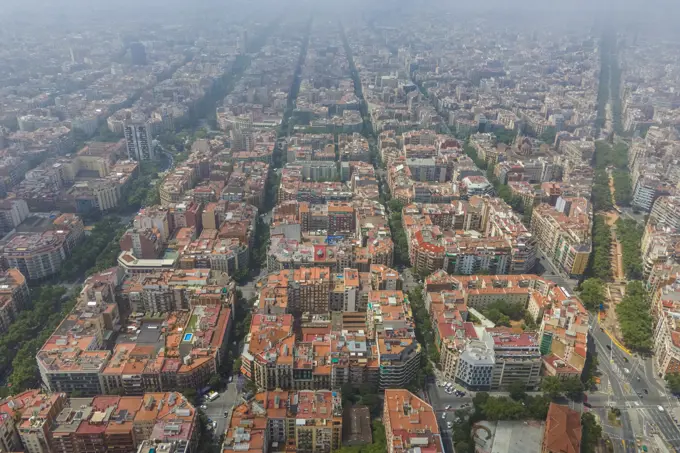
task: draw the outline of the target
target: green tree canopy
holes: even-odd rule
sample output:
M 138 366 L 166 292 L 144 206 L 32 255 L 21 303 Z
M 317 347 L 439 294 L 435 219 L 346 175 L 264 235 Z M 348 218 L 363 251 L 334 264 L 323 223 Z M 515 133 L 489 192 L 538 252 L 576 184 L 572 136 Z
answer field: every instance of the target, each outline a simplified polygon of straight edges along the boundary
M 605 300 L 605 287 L 603 281 L 597 278 L 589 278 L 582 283 L 580 297 L 585 307 L 590 310 L 597 309 Z

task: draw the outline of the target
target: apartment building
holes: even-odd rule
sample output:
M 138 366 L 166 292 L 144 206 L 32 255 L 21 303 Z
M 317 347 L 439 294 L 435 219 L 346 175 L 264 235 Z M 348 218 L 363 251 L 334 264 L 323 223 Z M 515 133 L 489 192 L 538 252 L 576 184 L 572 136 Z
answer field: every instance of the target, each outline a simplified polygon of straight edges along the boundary
M 652 295 L 651 308 L 656 322 L 654 330 L 654 359 L 657 371 L 665 377 L 666 375 L 680 372 L 680 326 L 675 316 L 680 310 L 680 285 L 676 279 L 675 273 L 671 278 L 671 283 L 667 282 L 661 285 Z
M 509 205 L 499 198 L 484 197 L 482 202 L 481 225 L 481 232 L 488 237 L 503 237 L 509 239 L 512 244 L 512 251 L 509 270 L 509 274 L 525 274 L 531 272 L 535 264 L 536 258 L 536 239 L 525 226 Z
M 40 391 L 36 389 L 25 391 L 13 396 L 0 400 L 0 450 L 9 452 L 14 451 L 21 451 L 24 447 L 21 441 L 16 421 L 20 418 L 23 410 L 34 406 L 34 401 L 38 399 L 42 402 L 44 398 L 40 398 Z
M 58 421 L 58 416 L 62 409 L 66 403 L 66 394 L 62 393 L 54 393 L 50 395 L 41 394 L 35 395 L 32 398 L 24 400 L 24 408 L 15 416 L 21 419 L 16 422 L 16 428 L 19 434 L 24 449 L 29 453 L 51 453 L 54 451 L 53 444 L 53 430 Z
M 546 204 L 542 204 L 534 208 L 531 220 L 531 231 L 540 249 L 556 266 L 563 270 L 569 275 L 575 277 L 581 276 L 585 272 L 592 249 L 591 231 L 592 227 L 592 209 L 588 201 L 583 198 L 568 198 L 560 197 L 555 207 Z
M 195 186 L 199 175 L 195 166 L 185 164 L 176 168 L 164 179 L 159 188 L 161 206 L 166 207 L 174 203 L 179 203 L 183 201 L 184 194 Z
M 285 450 L 307 453 L 329 453 L 341 447 L 343 426 L 341 397 L 338 391 L 318 390 L 287 391 L 277 390 L 256 393 L 250 400 L 241 403 L 234 408 L 225 436 L 223 451 L 228 452 L 266 453 Z
M 269 274 L 266 286 L 271 287 L 282 287 L 287 289 L 288 299 L 288 308 L 290 312 L 299 313 L 309 312 L 312 313 L 327 313 L 329 310 L 329 304 L 331 285 L 331 274 L 329 268 L 312 267 L 298 269 L 284 270 L 274 274 Z
M 114 393 L 138 396 L 146 391 L 166 391 L 175 389 L 205 386 L 224 359 L 233 319 L 233 285 L 214 284 L 217 280 L 196 279 L 178 270 L 174 276 L 154 276 L 145 289 L 134 276 L 122 282 L 123 306 L 150 311 L 132 313 L 123 328 L 113 290 L 120 285 L 122 273 L 114 269 L 89 277 L 75 307 L 43 345 L 36 357 L 43 384 L 52 391 L 79 392 L 85 396 Z
M 521 199 L 522 200 L 522 204 L 525 210 L 533 207 L 536 203 L 537 196 L 534 188 L 529 182 L 525 181 L 509 181 L 508 186 L 512 195 Z
M 26 279 L 18 269 L 12 268 L 0 272 L 0 333 L 7 331 L 10 325 L 17 317 L 19 313 L 23 310 L 30 299 L 30 294 Z
M 650 212 L 657 198 L 664 196 L 674 195 L 675 191 L 674 187 L 662 178 L 656 175 L 641 175 L 634 184 L 633 193 L 632 205 L 644 212 Z
M 645 227 L 641 242 L 641 257 L 643 265 L 643 275 L 649 277 L 652 273 L 654 267 L 658 265 L 671 264 L 679 261 L 680 255 L 680 231 L 672 227 L 665 226 L 665 223 L 653 223 L 650 219 Z
M 442 265 L 442 269 L 451 274 L 460 275 L 472 275 L 480 273 L 497 274 L 507 274 L 509 270 L 512 252 L 512 244 L 507 238 L 486 238 L 480 235 L 471 235 L 455 236 L 452 241 L 447 241 Z
M 182 446 L 177 453 L 191 453 L 196 451 L 199 434 L 196 409 L 179 393 L 149 393 L 133 397 L 109 396 L 100 395 L 93 397 L 69 397 L 64 393 L 43 394 L 38 390 L 30 390 L 0 402 L 0 419 L 10 435 L 0 440 L 0 445 L 8 451 L 21 450 L 34 453 L 103 453 L 107 452 L 126 453 L 133 452 L 147 440 L 156 444 L 162 440 L 177 447 Z
M 25 200 L 19 199 L 5 199 L 0 202 L 0 235 L 3 236 L 10 232 L 20 225 L 30 214 L 28 206 Z
M 70 256 L 72 251 L 84 239 L 84 227 L 81 219 L 73 214 L 63 214 L 55 219 L 43 219 L 39 221 L 44 227 L 37 231 L 16 232 L 4 240 L 1 247 L 5 262 L 8 267 L 18 269 L 28 280 L 37 281 L 47 278 L 59 272 L 64 261 Z
M 435 322 L 436 336 L 441 351 L 440 356 L 446 377 L 471 390 L 496 390 L 506 388 L 515 383 L 521 383 L 526 389 L 534 389 L 539 385 L 541 377 L 542 360 L 537 339 L 534 333 L 525 333 L 508 328 L 494 328 L 476 327 L 456 319 L 454 311 L 452 321 Z
M 207 294 L 217 294 L 222 298 L 222 284 L 218 284 L 219 276 L 207 269 L 175 269 L 171 270 L 162 270 L 152 273 L 135 276 L 128 276 L 123 280 L 119 294 L 122 300 L 135 312 L 154 312 L 165 313 L 173 311 L 185 310 L 191 308 L 193 303 L 197 303 L 198 297 Z M 226 293 L 223 301 L 225 305 L 230 305 L 229 293 Z
M 538 335 L 540 343 L 540 351 L 543 358 L 543 374 L 564 379 L 581 376 L 587 355 L 587 343 L 589 314 L 577 296 L 571 294 L 561 287 L 554 286 L 549 292 L 547 297 L 548 303 L 544 311 Z
M 666 226 L 680 231 L 680 197 L 676 196 L 659 196 L 653 204 L 648 221 L 650 224 Z
M 156 152 L 152 140 L 152 127 L 149 121 L 130 120 L 126 120 L 123 129 L 129 158 L 138 161 L 145 161 L 154 160 L 156 156 Z
M 146 391 L 163 391 L 185 388 L 201 388 L 207 384 L 225 358 L 227 344 L 233 321 L 232 309 L 221 305 L 217 296 L 212 303 L 194 306 L 190 311 L 172 312 L 164 316 L 137 316 L 132 325 L 136 330 L 136 337 L 125 338 L 117 343 L 106 366 L 99 373 L 106 394 L 121 392 L 127 395 L 137 395 Z M 161 330 L 165 323 L 168 327 L 168 334 L 162 334 Z
M 131 228 L 124 233 L 119 242 L 121 250 L 126 251 L 131 251 L 134 256 L 143 259 L 154 259 L 160 256 L 164 249 L 164 244 L 160 232 L 156 229 L 141 229 Z
M 398 453 L 415 449 L 427 450 L 436 453 L 444 453 L 444 448 L 436 414 L 431 405 L 405 389 L 385 389 L 383 418 L 388 453 Z
M 367 333 L 369 338 L 374 338 L 377 349 L 377 356 L 380 366 L 379 385 L 380 389 L 405 387 L 415 376 L 420 365 L 422 348 L 415 338 L 415 324 L 411 310 L 406 298 L 402 291 L 370 291 L 367 311 Z
M 336 282 L 331 288 L 331 303 L 342 309 L 366 309 L 367 313 L 355 313 L 362 316 L 343 316 L 342 322 L 330 321 L 327 315 L 306 315 L 302 324 L 302 336 L 296 336 L 292 329 L 294 321 L 290 311 L 290 296 L 284 288 L 267 285 L 261 292 L 256 314 L 253 318 L 250 332 L 242 353 L 242 373 L 262 389 L 309 389 L 338 388 L 347 383 L 357 386 L 364 382 L 372 382 L 384 389 L 407 385 L 414 377 L 420 364 L 421 347 L 415 339 L 413 315 L 401 290 L 371 290 L 366 287 L 398 287 L 398 282 L 389 276 L 390 271 L 379 266 L 373 266 L 373 276 L 348 269 L 343 274 L 343 282 Z M 343 285 L 343 291 L 338 290 L 338 284 Z

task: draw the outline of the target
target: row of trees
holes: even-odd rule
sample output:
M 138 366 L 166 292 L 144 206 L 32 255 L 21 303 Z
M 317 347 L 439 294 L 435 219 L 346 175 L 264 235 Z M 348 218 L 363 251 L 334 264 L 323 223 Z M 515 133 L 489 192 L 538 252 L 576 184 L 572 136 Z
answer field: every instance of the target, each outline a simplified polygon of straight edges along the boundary
M 403 203 L 395 199 L 391 199 L 388 203 L 388 207 L 390 211 L 389 220 L 389 224 L 391 231 L 392 239 L 394 243 L 394 261 L 395 265 L 410 266 L 410 259 L 408 249 L 408 243 L 406 233 L 403 227 L 402 216 Z
M 70 310 L 75 302 L 75 296 L 69 300 L 66 296 L 66 289 L 61 286 L 42 286 L 32 290 L 32 299 L 28 306 L 20 312 L 16 320 L 10 325 L 8 330 L 0 336 L 0 369 L 3 377 L 7 377 L 8 386 L 0 389 L 0 397 L 12 393 L 17 393 L 27 388 L 34 388 L 39 386 L 39 376 L 35 356 L 38 350 Z
M 647 293 L 642 282 L 638 280 L 627 283 L 625 296 L 616 308 L 616 312 L 623 340 L 627 347 L 633 350 L 645 353 L 651 351 L 653 346 L 652 338 L 653 334 L 652 326 L 653 320 L 650 311 L 650 306 Z
M 627 207 L 631 205 L 632 199 L 632 190 L 633 190 L 629 174 L 627 170 L 616 169 L 612 173 L 615 201 L 618 206 Z
M 426 354 L 421 354 L 421 367 L 415 380 L 409 388 L 412 392 L 416 393 L 424 388 L 425 381 L 426 377 L 433 375 L 432 363 L 439 363 L 440 357 L 439 352 L 434 342 L 434 333 L 432 327 L 432 323 L 424 302 L 424 294 L 420 285 L 408 292 L 408 299 L 414 316 L 416 340 L 424 347 Z
M 602 140 L 595 143 L 595 152 L 594 156 L 595 170 L 592 191 L 592 200 L 595 211 L 608 211 L 613 208 L 612 197 L 607 170 L 608 167 L 613 167 L 613 176 L 615 191 L 614 195 L 617 203 L 626 206 L 630 204 L 632 190 L 627 171 L 628 159 L 628 147 L 622 143 L 618 143 L 612 146 Z
M 159 168 L 157 162 L 144 162 L 140 164 L 139 173 L 136 178 L 132 180 L 130 184 L 126 190 L 122 199 L 121 210 L 132 211 L 139 210 L 141 207 L 155 205 L 160 203 L 158 187 L 159 179 Z
M 96 223 L 83 242 L 74 249 L 69 258 L 62 266 L 59 275 L 59 280 L 72 281 L 77 277 L 83 275 L 87 270 L 95 267 L 98 263 L 102 266 L 108 263 L 109 267 L 114 265 L 115 261 L 112 263 L 106 259 L 113 253 L 109 250 L 105 256 L 101 254 L 110 247 L 116 248 L 117 244 L 111 245 L 111 243 L 119 232 L 117 231 L 120 226 L 119 219 L 113 215 L 105 218 Z
M 581 398 L 583 387 L 580 380 L 576 379 L 561 381 L 555 377 L 546 377 L 542 385 L 543 395 L 528 395 L 520 381 L 509 387 L 509 397 L 503 396 L 495 397 L 486 392 L 478 392 L 473 399 L 473 405 L 471 409 L 461 410 L 456 411 L 456 418 L 453 425 L 452 434 L 456 452 L 461 453 L 473 453 L 475 449 L 475 444 L 472 438 L 472 427 L 478 422 L 484 420 L 496 421 L 501 420 L 523 420 L 532 419 L 542 421 L 546 419 L 550 403 L 555 399 L 570 395 L 577 399 Z M 588 452 L 592 452 L 594 447 L 600 442 L 602 431 L 596 420 L 590 413 L 585 413 L 582 419 L 582 423 L 587 434 Z
M 609 185 L 609 178 L 607 172 L 603 169 L 596 168 L 594 172 L 594 178 L 591 193 L 591 200 L 593 204 L 593 208 L 595 212 L 605 212 L 613 209 L 612 197 Z
M 464 147 L 464 151 L 467 156 L 470 157 L 478 168 L 485 170 L 487 169 L 487 165 L 486 161 L 480 158 L 476 150 L 473 146 L 468 143 Z
M 84 274 L 89 269 L 97 265 L 98 259 L 100 264 L 105 263 L 100 256 L 111 244 L 118 233 L 118 229 L 120 226 L 119 219 L 114 216 L 108 216 L 96 223 L 90 233 L 85 237 L 84 241 L 73 250 L 71 256 L 62 266 L 59 276 L 60 280 L 67 281 L 71 281 Z
M 641 253 L 641 243 L 643 232 L 643 228 L 637 224 L 636 220 L 620 218 L 616 223 L 616 230 L 617 238 L 622 247 L 622 253 L 623 269 L 628 279 L 633 280 L 641 279 L 643 276 Z
M 611 232 L 610 227 L 606 224 L 605 217 L 601 215 L 595 215 L 593 221 L 593 233 L 592 237 L 593 247 L 593 251 L 591 255 L 588 271 L 589 276 L 605 281 L 610 280 L 611 276 Z

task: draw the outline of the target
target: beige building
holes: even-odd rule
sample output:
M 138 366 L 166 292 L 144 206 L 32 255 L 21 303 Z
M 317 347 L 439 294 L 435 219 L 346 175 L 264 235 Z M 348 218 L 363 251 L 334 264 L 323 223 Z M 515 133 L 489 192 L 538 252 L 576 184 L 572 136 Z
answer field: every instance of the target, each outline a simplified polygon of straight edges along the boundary
M 582 198 L 565 199 L 560 197 L 556 208 L 543 203 L 533 210 L 531 221 L 531 231 L 536 239 L 538 246 L 553 263 L 571 276 L 580 276 L 585 272 L 592 249 L 591 235 L 592 223 L 591 209 L 588 202 Z

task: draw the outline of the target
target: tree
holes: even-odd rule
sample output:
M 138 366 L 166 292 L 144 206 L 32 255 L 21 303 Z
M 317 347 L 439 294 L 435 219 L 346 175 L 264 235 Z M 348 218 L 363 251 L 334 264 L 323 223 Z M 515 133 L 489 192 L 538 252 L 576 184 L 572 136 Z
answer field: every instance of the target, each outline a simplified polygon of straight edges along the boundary
M 604 283 L 599 278 L 589 278 L 582 283 L 580 297 L 585 307 L 590 310 L 596 309 L 605 301 L 605 292 Z
M 650 312 L 650 308 L 647 294 L 641 281 L 631 281 L 626 288 L 626 293 L 623 299 L 616 307 L 616 312 L 620 326 L 624 342 L 629 348 L 643 352 L 651 351 L 653 346 L 652 337 L 653 333 L 652 326 L 653 320 Z
M 242 359 L 239 357 L 233 361 L 232 370 L 232 374 L 239 374 L 242 363 Z
M 679 394 L 680 392 L 680 373 L 670 373 L 665 376 L 665 378 L 666 382 L 670 390 L 673 394 Z
M 402 210 L 403 210 L 404 204 L 400 201 L 396 199 L 391 199 L 388 203 L 388 207 L 390 211 L 394 213 L 397 212 L 401 214 Z
M 475 396 L 473 398 L 473 407 L 474 407 L 476 411 L 481 411 L 483 406 L 487 402 L 490 397 L 489 393 L 485 392 L 477 392 Z
M 496 135 L 497 141 L 508 145 L 512 144 L 516 138 L 517 132 L 513 130 L 502 129 L 494 131 L 494 135 Z
M 248 280 L 249 276 L 249 268 L 245 267 L 242 267 L 238 269 L 232 274 L 232 278 L 240 285 L 243 285 Z
M 525 308 L 520 304 L 510 304 L 502 300 L 497 300 L 489 305 L 482 312 L 486 317 L 497 325 L 506 326 L 511 326 L 511 320 L 518 321 L 524 318 L 525 314 Z
M 491 420 L 518 420 L 524 418 L 525 414 L 525 409 L 522 402 L 512 400 L 506 397 L 490 397 L 482 406 L 482 410 L 486 419 Z
M 582 432 L 581 453 L 593 453 L 597 451 L 597 447 L 602 437 L 602 429 L 592 412 L 587 412 L 582 414 L 581 418 L 582 428 Z
M 562 385 L 559 378 L 555 376 L 545 376 L 541 383 L 541 390 L 554 399 L 558 397 L 562 394 Z
M 589 276 L 597 278 L 603 281 L 611 280 L 611 260 L 610 256 L 611 248 L 611 232 L 610 227 L 606 224 L 604 216 L 600 215 L 595 215 L 593 222 L 593 251 L 587 272 Z
M 455 444 L 455 451 L 457 452 L 464 453 L 468 452 L 473 451 L 471 444 L 470 444 L 466 441 L 460 441 Z
M 552 400 L 548 395 L 539 395 L 537 396 L 528 396 L 525 401 L 526 406 L 526 413 L 528 417 L 537 420 L 546 420 L 550 404 Z
M 525 399 L 527 395 L 525 389 L 526 391 L 526 387 L 521 381 L 517 381 L 512 383 L 508 389 L 510 394 L 511 398 L 516 401 L 521 401 Z
M 580 400 L 583 395 L 584 385 L 578 377 L 566 379 L 561 381 L 562 391 L 567 394 L 565 395 L 569 398 L 573 400 Z
M 180 391 L 188 401 L 192 402 L 192 404 L 196 405 L 198 397 L 198 393 L 196 389 L 192 388 L 185 388 L 181 390 Z
M 643 274 L 642 270 L 641 247 L 641 241 L 643 233 L 643 229 L 637 225 L 637 222 L 631 219 L 619 219 L 616 223 L 617 238 L 622 246 L 622 258 L 624 270 L 628 279 L 633 280 L 641 279 Z
M 213 375 L 210 379 L 208 384 L 212 389 L 216 389 L 220 387 L 222 385 L 222 381 L 220 377 L 217 375 Z
M 554 127 L 549 127 L 545 129 L 545 130 L 540 136 L 539 138 L 543 141 L 549 144 L 553 144 L 555 140 L 556 135 L 556 131 Z

